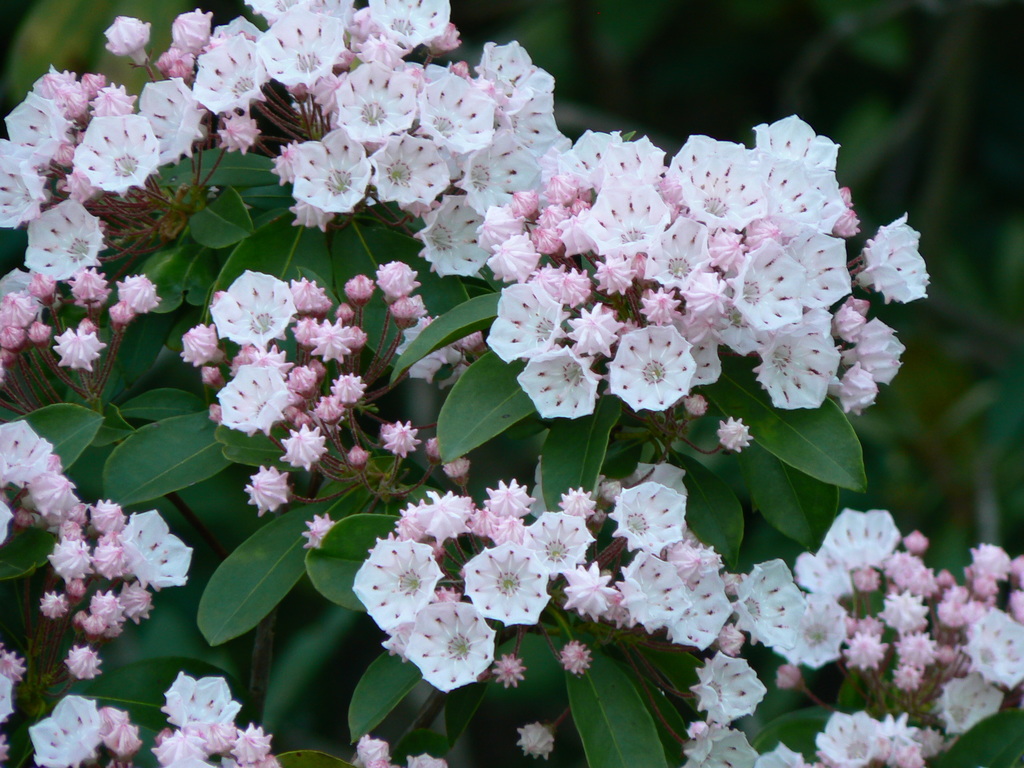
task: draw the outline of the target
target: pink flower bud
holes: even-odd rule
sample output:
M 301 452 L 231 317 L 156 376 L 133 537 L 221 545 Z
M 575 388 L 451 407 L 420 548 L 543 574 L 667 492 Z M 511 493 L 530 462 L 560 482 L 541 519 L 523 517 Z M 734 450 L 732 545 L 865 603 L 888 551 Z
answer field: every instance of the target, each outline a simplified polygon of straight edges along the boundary
M 27 339 L 27 335 L 24 329 L 16 326 L 5 326 L 0 331 L 0 348 L 14 352 L 21 351 Z
M 335 312 L 336 319 L 341 321 L 342 324 L 347 324 L 351 323 L 355 316 L 355 310 L 350 305 L 343 303 L 338 306 Z
M 428 460 L 433 464 L 441 464 L 441 459 L 437 437 L 426 440 L 425 450 Z
M 735 625 L 727 623 L 720 632 L 717 639 L 718 646 L 721 651 L 726 654 L 733 657 L 738 656 L 744 644 L 745 638 L 743 634 Z
M 197 367 L 212 363 L 218 363 L 222 361 L 224 356 L 218 345 L 218 340 L 215 327 L 211 324 L 195 326 L 184 334 L 182 338 L 183 349 L 181 356 L 184 361 Z
M 347 452 L 347 461 L 354 469 L 361 469 L 366 466 L 369 458 L 369 453 L 359 446 L 355 446 Z
M 701 417 L 707 412 L 708 406 L 707 400 L 701 395 L 697 394 L 684 397 L 683 402 L 684 407 L 687 413 L 694 417 Z
M 111 322 L 115 328 L 122 328 L 128 324 L 135 318 L 136 314 L 125 301 L 119 301 L 109 308 L 109 314 Z
M 390 308 L 392 315 L 400 328 L 408 328 L 413 326 L 419 318 L 426 316 L 427 312 L 421 296 L 409 296 L 396 299 Z
M 105 279 L 97 270 L 91 268 L 78 271 L 70 280 L 71 291 L 76 303 L 80 306 L 96 305 L 104 303 L 109 295 L 110 290 Z
M 221 406 L 217 403 L 209 405 L 209 414 L 210 420 L 217 424 L 222 424 L 222 411 Z
M 928 548 L 929 544 L 929 539 L 919 531 L 915 530 L 903 538 L 903 544 L 907 551 L 914 555 L 919 556 L 924 555 Z
M 444 464 L 442 468 L 445 475 L 460 485 L 464 485 L 468 479 L 470 464 L 469 460 L 465 458 L 459 458 L 450 463 Z
M 223 374 L 218 366 L 203 366 L 201 369 L 201 379 L 204 385 L 212 389 L 218 390 L 225 386 L 225 380 Z
M 157 69 L 168 78 L 181 78 L 186 84 L 190 84 L 195 73 L 195 55 L 173 46 L 158 57 L 156 64 Z
M 378 268 L 376 275 L 378 285 L 384 293 L 386 301 L 390 303 L 410 295 L 421 284 L 416 280 L 417 274 L 413 269 L 403 262 L 394 261 L 385 264 Z
M 104 707 L 99 710 L 102 723 L 100 733 L 104 745 L 115 757 L 118 762 L 125 763 L 130 763 L 133 757 L 142 746 L 138 726 L 131 724 L 128 713 L 109 707 Z
M 356 306 L 365 306 L 370 300 L 373 294 L 375 287 L 374 282 L 368 277 L 364 275 L 358 275 L 345 283 L 345 296 Z
M 526 190 L 513 193 L 511 205 L 511 211 L 512 215 L 518 218 L 530 218 L 538 213 L 539 196 L 536 190 Z
M 434 56 L 440 56 L 461 47 L 461 42 L 458 30 L 453 23 L 448 23 L 443 33 L 427 42 L 430 53 Z
M 797 690 L 803 685 L 802 674 L 798 666 L 791 664 L 783 664 L 777 669 L 776 676 L 776 686 L 782 690 Z
M 29 328 L 27 336 L 30 343 L 36 346 L 48 346 L 52 333 L 52 328 L 44 323 L 36 321 Z
M 54 278 L 38 273 L 33 273 L 28 289 L 29 293 L 45 305 L 51 304 L 55 298 L 56 282 Z
M 874 568 L 866 567 L 854 571 L 853 576 L 853 583 L 856 589 L 861 592 L 873 592 L 880 588 L 880 574 Z
M 292 280 L 290 286 L 297 313 L 308 314 L 322 318 L 326 316 L 331 306 L 331 302 L 324 289 L 303 277 L 300 281 Z
M 202 13 L 199 9 L 178 15 L 172 23 L 171 29 L 173 45 L 182 51 L 197 55 L 203 52 L 204 47 L 209 43 L 213 16 L 212 12 Z
M 144 50 L 150 39 L 150 23 L 131 17 L 123 16 L 117 16 L 113 24 L 104 32 L 107 39 L 106 49 L 117 56 L 129 56 L 135 64 L 140 66 L 144 64 L 147 58 Z
M 336 424 L 343 418 L 345 411 L 344 406 L 336 396 L 330 395 L 321 398 L 314 410 L 314 415 L 323 422 L 330 424 Z
M 576 198 L 579 193 L 578 185 L 572 177 L 565 175 L 555 175 L 550 178 L 545 188 L 545 196 L 550 203 L 561 205 L 570 205 Z

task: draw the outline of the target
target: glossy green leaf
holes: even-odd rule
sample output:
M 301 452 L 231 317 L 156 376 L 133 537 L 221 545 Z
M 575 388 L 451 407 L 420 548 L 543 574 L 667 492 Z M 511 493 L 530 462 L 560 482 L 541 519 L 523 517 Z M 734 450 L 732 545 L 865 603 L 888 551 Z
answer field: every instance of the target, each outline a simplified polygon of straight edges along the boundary
M 978 723 L 961 736 L 948 752 L 939 757 L 935 764 L 936 768 L 976 768 L 981 765 L 987 768 L 1013 768 L 1020 765 L 1024 750 L 1024 710 L 1011 709 L 994 714 Z
M 594 490 L 607 452 L 609 435 L 619 419 L 621 411 L 621 402 L 617 397 L 601 397 L 593 414 L 575 419 L 553 419 L 541 453 L 541 480 L 546 508 L 552 510 L 556 509 L 563 493 L 572 488 L 582 488 L 588 491 Z
M 134 428 L 124 420 L 118 408 L 113 403 L 108 403 L 104 411 L 104 418 L 101 426 L 91 444 L 95 446 L 104 446 L 120 440 L 134 432 Z
M 406 735 L 395 745 L 393 759 L 398 764 L 404 764 L 408 757 L 425 754 L 440 758 L 446 756 L 448 749 L 448 740 L 444 735 L 427 729 L 417 729 Z
M 284 471 L 290 471 L 295 469 L 281 460 L 282 451 L 266 436 L 261 433 L 257 433 L 251 436 L 239 431 L 222 426 L 217 426 L 215 433 L 215 439 L 221 444 L 223 455 L 232 462 L 252 466 L 272 466 Z
M 53 444 L 54 450 L 60 457 L 64 469 L 71 467 L 82 452 L 90 445 L 103 423 L 104 417 L 100 414 L 81 406 L 67 403 L 59 403 L 43 407 L 27 415 L 25 419 L 39 436 Z
M 192 215 L 189 220 L 189 227 L 192 238 L 200 245 L 215 249 L 224 248 L 239 242 L 253 233 L 253 223 L 241 195 L 234 188 L 228 187 L 208 206 Z
M 839 492 L 836 486 L 823 483 L 782 462 L 754 442 L 738 455 L 741 470 L 755 506 L 770 524 L 785 535 L 811 550 L 817 549 L 831 525 L 837 511 Z
M 242 154 L 238 152 L 230 152 L 220 149 L 210 149 L 198 154 L 196 158 L 186 158 L 176 165 L 163 171 L 161 175 L 160 184 L 170 186 L 201 184 L 209 186 L 238 188 L 276 185 L 280 179 L 272 172 L 273 162 L 270 157 L 254 154 Z M 199 178 L 195 177 L 194 168 L 198 160 Z
M 253 187 L 243 190 L 241 194 L 244 202 L 251 207 L 262 210 L 287 209 L 295 204 L 295 199 L 292 193 L 291 185 L 272 184 L 263 186 Z
M 355 768 L 350 763 L 325 753 L 311 750 L 299 750 L 275 755 L 282 768 Z
M 499 293 L 490 293 L 472 298 L 433 320 L 415 339 L 395 363 L 391 379 L 392 384 L 411 366 L 430 353 L 476 331 L 488 328 L 496 316 Z
M 301 532 L 307 530 L 305 523 L 313 516 L 308 508 L 300 507 L 272 520 L 239 546 L 219 566 L 207 584 L 198 608 L 197 623 L 209 645 L 216 646 L 241 635 L 253 628 L 288 594 L 303 574 L 304 542 Z
M 473 363 L 462 375 L 452 388 L 439 414 L 437 430 L 438 443 L 443 461 L 448 462 L 460 457 L 499 434 L 517 422 L 535 412 L 532 401 L 521 389 L 516 377 L 525 365 L 521 362 L 507 364 L 491 351 Z
M 14 579 L 28 575 L 47 562 L 47 556 L 52 552 L 55 542 L 54 536 L 38 528 L 29 528 L 15 534 L 0 547 L 0 580 Z
M 147 391 L 129 400 L 120 406 L 120 413 L 123 418 L 151 421 L 157 421 L 175 416 L 179 416 L 206 411 L 207 407 L 199 397 L 183 390 L 168 388 L 160 388 Z
M 208 290 L 216 276 L 216 260 L 212 250 L 191 243 L 181 247 L 160 251 L 148 258 L 142 266 L 142 271 L 155 285 L 160 302 L 153 312 L 158 313 L 168 313 L 178 308 L 186 297 L 191 298 L 193 294 L 199 294 L 204 300 Z
M 784 462 L 822 482 L 856 491 L 864 491 L 866 482 L 861 445 L 852 427 L 840 408 L 832 400 L 826 400 L 819 409 L 782 410 L 773 407 L 769 397 L 757 381 L 751 369 L 751 360 L 743 358 L 724 358 L 722 376 L 716 384 L 707 388 L 707 394 L 725 415 L 742 419 L 750 429 L 751 435 L 758 444 Z
M 84 691 L 85 695 L 96 700 L 102 706 L 109 706 L 128 711 L 133 722 L 158 733 L 167 726 L 167 715 L 159 710 L 166 704 L 164 694 L 181 672 L 196 679 L 210 676 L 219 677 L 226 680 L 236 700 L 243 701 L 244 691 L 232 678 L 219 668 L 201 660 L 177 657 L 165 657 L 139 661 L 111 670 L 104 670 L 103 674 L 89 683 Z
M 366 609 L 351 590 L 355 575 L 378 538 L 383 538 L 393 532 L 397 518 L 389 515 L 373 514 L 352 514 L 336 523 L 324 538 L 319 548 L 309 550 L 306 555 L 306 570 L 315 588 L 327 599 L 350 610 L 362 611 Z
M 750 743 L 760 753 L 772 750 L 781 743 L 793 750 L 802 753 L 807 760 L 814 760 L 816 753 L 815 738 L 823 729 L 830 715 L 829 712 L 819 707 L 812 707 L 793 712 L 789 712 L 767 724 Z M 971 768 L 977 768 L 972 763 Z
M 688 495 L 686 517 L 687 526 L 704 542 L 720 553 L 730 565 L 736 565 L 744 530 L 743 509 L 729 485 L 697 460 L 685 455 L 678 455 L 679 464 L 687 471 L 684 480 Z
M 225 290 L 246 270 L 261 272 L 285 280 L 299 278 L 299 267 L 305 267 L 321 274 L 330 274 L 331 264 L 324 234 L 316 229 L 293 226 L 291 217 L 282 217 L 259 228 L 234 248 L 220 272 L 214 290 Z
M 115 366 L 130 386 L 151 371 L 154 363 L 164 347 L 175 321 L 175 313 L 162 314 L 148 313 L 135 319 L 127 328 L 116 357 Z
M 659 738 L 653 719 L 629 676 L 610 658 L 598 653 L 594 657 L 590 668 L 580 677 L 566 673 L 566 682 L 573 719 L 581 738 L 590 768 L 666 768 L 667 764 L 662 750 L 653 748 Z
M 151 500 L 192 485 L 215 475 L 231 463 L 223 456 L 220 445 L 215 439 L 216 425 L 210 420 L 206 411 L 165 419 L 143 426 L 114 449 L 104 465 L 103 477 L 105 493 L 116 502 L 125 505 Z
M 385 652 L 380 655 L 369 665 L 357 684 L 349 705 L 348 722 L 352 743 L 378 725 L 405 697 L 421 679 L 421 674 L 414 664 L 402 661 L 400 657 Z
M 662 651 L 648 648 L 643 648 L 640 652 L 650 662 L 654 665 L 676 691 L 681 692 L 689 692 L 691 687 L 699 682 L 697 671 L 703 666 L 703 661 L 690 653 Z M 691 699 L 685 699 L 686 703 L 696 714 L 695 702 Z
M 481 704 L 488 690 L 488 685 L 484 683 L 475 683 L 452 690 L 447 696 L 445 703 L 445 726 L 449 747 L 453 747 L 461 735 L 465 730 Z

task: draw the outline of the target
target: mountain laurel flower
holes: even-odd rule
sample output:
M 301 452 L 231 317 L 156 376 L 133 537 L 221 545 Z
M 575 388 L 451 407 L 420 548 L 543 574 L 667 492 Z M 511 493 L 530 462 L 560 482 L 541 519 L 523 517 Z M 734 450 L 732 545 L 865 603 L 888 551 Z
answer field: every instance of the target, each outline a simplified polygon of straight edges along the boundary
M 493 661 L 496 631 L 488 625 L 474 604 L 459 602 L 442 602 L 429 605 L 418 613 L 405 650 L 406 657 L 419 668 L 425 680 L 439 690 L 446 692 L 477 681 L 478 677 L 489 668 Z
M 68 329 L 63 333 L 56 337 L 55 350 L 60 358 L 58 365 L 76 370 L 92 371 L 94 362 L 100 357 L 100 353 L 107 345 L 100 341 L 95 330 L 85 330 L 84 323 L 76 329 Z
M 732 658 L 719 651 L 697 671 L 699 682 L 690 688 L 698 697 L 698 709 L 707 712 L 709 722 L 726 725 L 739 718 L 753 713 L 767 691 L 745 659 Z
M 307 531 L 302 532 L 302 536 L 308 541 L 302 547 L 308 549 L 316 549 L 320 547 L 324 538 L 334 525 L 334 522 L 327 513 L 320 515 L 314 515 L 313 521 L 306 521 Z
M 104 34 L 107 40 L 105 48 L 116 56 L 123 56 L 130 57 L 135 65 L 142 66 L 147 60 L 145 49 L 150 40 L 150 32 L 151 24 L 133 17 L 123 16 L 118 16 L 110 27 L 105 30 Z
M 96 651 L 87 645 L 76 645 L 71 648 L 65 661 L 66 666 L 72 678 L 79 680 L 93 679 L 99 674 L 100 660 Z
M 311 430 L 304 423 L 299 430 L 292 430 L 289 437 L 282 440 L 282 444 L 286 450 L 282 458 L 286 462 L 295 467 L 300 467 L 308 471 L 319 461 L 326 451 L 326 436 L 321 435 L 319 426 Z
M 171 533 L 167 524 L 155 509 L 147 512 L 132 514 L 121 536 L 128 565 L 143 587 L 151 586 L 158 590 L 164 587 L 185 585 L 193 550 Z
M 35 751 L 34 759 L 37 764 L 46 768 L 78 768 L 82 763 L 94 759 L 101 742 L 102 719 L 94 701 L 75 695 L 68 695 L 60 700 L 49 717 L 41 720 L 27 730 Z
M 578 641 L 573 640 L 566 644 L 559 653 L 559 660 L 565 670 L 578 677 L 582 675 L 590 667 L 592 660 L 591 650 L 584 644 Z
M 464 567 L 465 579 L 465 593 L 484 617 L 501 621 L 507 625 L 529 625 L 537 623 L 541 612 L 550 600 L 547 590 L 548 572 L 535 553 L 521 545 L 506 543 L 496 547 L 486 549 L 468 561 Z M 502 518 L 509 521 L 516 518 Z
M 554 748 L 554 735 L 552 727 L 538 723 L 532 723 L 517 729 L 520 736 L 517 744 L 523 751 L 525 756 L 541 757 L 547 760 Z
M 282 505 L 287 503 L 290 497 L 290 490 L 288 484 L 288 474 L 281 472 L 274 467 L 260 466 L 259 470 L 251 476 L 250 484 L 246 485 L 244 490 L 249 494 L 249 504 L 257 507 L 259 517 L 268 511 L 274 512 Z
M 422 442 L 416 438 L 418 430 L 414 429 L 410 420 L 409 422 L 397 422 L 393 424 L 386 424 L 381 427 L 380 435 L 384 449 L 397 456 L 404 458 Z
M 150 121 L 142 114 L 128 114 L 119 116 L 94 117 L 87 128 L 81 142 L 74 151 L 74 168 L 82 172 L 92 185 L 102 190 L 122 195 L 131 188 L 144 186 L 147 178 L 158 168 L 160 147 Z
M 519 682 L 525 679 L 526 666 L 518 656 L 511 654 L 505 654 L 500 659 L 496 660 L 492 668 L 495 680 L 503 684 L 504 688 L 517 687 Z
M 748 426 L 742 420 L 730 417 L 726 420 L 720 421 L 717 433 L 720 443 L 726 450 L 738 453 L 750 445 L 752 440 Z

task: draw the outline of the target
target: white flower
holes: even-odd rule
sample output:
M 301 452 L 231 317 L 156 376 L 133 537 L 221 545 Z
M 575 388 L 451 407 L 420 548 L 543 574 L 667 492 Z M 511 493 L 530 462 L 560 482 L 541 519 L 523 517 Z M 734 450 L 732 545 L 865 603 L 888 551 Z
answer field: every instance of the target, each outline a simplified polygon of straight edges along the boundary
M 550 296 L 542 287 L 531 284 L 516 284 L 503 289 L 498 303 L 497 316 L 491 327 L 487 340 L 488 344 L 501 359 L 510 362 L 515 359 L 527 359 L 547 351 L 565 334 L 561 323 L 568 317 L 562 305 Z
M 66 200 L 44 212 L 28 225 L 28 247 L 25 254 L 25 264 L 29 270 L 47 275 L 58 280 L 67 280 L 80 269 L 99 265 L 98 253 L 104 248 L 104 240 L 99 219 L 92 215 L 79 203 L 72 200 Z
M 332 73 L 333 66 L 339 55 L 345 51 L 343 37 L 345 32 L 343 23 L 340 19 L 320 13 L 315 13 L 303 6 L 295 6 L 275 19 L 269 30 L 257 40 L 256 47 L 268 75 L 275 80 L 287 86 L 303 85 L 312 88 L 318 79 Z
M 983 676 L 973 671 L 965 677 L 952 679 L 944 687 L 938 701 L 939 713 L 949 734 L 957 734 L 966 732 L 974 725 L 1000 709 L 1003 699 L 1003 693 L 993 685 L 986 682 Z
M 833 596 L 825 594 L 811 594 L 806 597 L 806 609 L 800 620 L 794 646 L 790 649 L 780 648 L 779 652 L 792 664 L 800 664 L 816 669 L 840 658 L 840 648 L 846 637 L 846 611 Z
M 170 586 L 181 586 L 186 584 L 192 549 L 171 533 L 167 524 L 155 509 L 147 512 L 132 514 L 127 525 L 121 533 L 121 540 L 128 566 L 144 587 L 151 586 L 157 589 Z
M 557 348 L 531 357 L 523 371 L 517 376 L 517 380 L 531 400 L 542 418 L 564 417 L 573 419 L 593 413 L 596 403 L 596 395 L 599 376 L 591 370 L 589 362 L 568 348 Z
M 414 235 L 425 244 L 420 256 L 432 264 L 432 270 L 441 276 L 453 275 L 476 276 L 490 254 L 477 243 L 477 231 L 483 222 L 482 217 L 467 203 L 464 195 L 449 195 L 443 197 L 441 205 L 423 216 L 425 227 Z
M 372 173 L 372 169 L 361 144 L 350 137 L 342 127 L 329 132 L 321 141 L 310 141 L 299 144 L 296 150 L 294 192 L 295 199 L 331 213 L 349 213 L 364 198 Z
M 659 483 L 647 481 L 621 492 L 617 500 L 614 511 L 608 516 L 618 524 L 613 536 L 625 538 L 630 551 L 640 549 L 656 555 L 669 545 L 683 540 L 685 530 L 686 495 Z
M 886 303 L 891 301 L 908 302 L 925 297 L 929 279 L 925 264 L 919 253 L 920 233 L 907 225 L 907 215 L 905 214 L 891 224 L 881 227 L 875 237 L 867 242 L 863 252 L 865 267 L 858 277 L 858 282 L 863 286 L 874 289 L 883 294 Z
M 238 370 L 232 380 L 218 392 L 218 400 L 222 408 L 222 425 L 253 435 L 258 429 L 268 435 L 273 425 L 284 418 L 284 408 L 290 403 L 290 396 L 284 376 L 276 368 L 253 365 L 242 365 Z
M 435 587 L 442 576 L 430 545 L 409 541 L 395 541 L 380 539 L 356 573 L 353 590 L 376 623 L 384 630 L 390 631 L 403 624 L 415 621 L 417 614 L 433 600 Z
M 752 640 L 759 641 L 771 647 L 792 648 L 797 642 L 799 622 L 806 606 L 805 599 L 794 583 L 791 572 L 783 560 L 775 560 L 756 564 L 749 575 L 745 576 L 737 589 L 735 608 L 738 628 L 749 633 Z
M 99 341 L 97 334 L 94 330 L 85 330 L 80 326 L 75 329 L 68 328 L 65 332 L 56 337 L 54 348 L 60 357 L 59 365 L 76 370 L 83 370 L 91 372 L 93 368 L 92 364 L 100 357 L 100 351 L 106 347 L 105 343 Z
M 523 546 L 512 543 L 506 543 L 496 547 L 486 549 L 467 562 L 464 568 L 465 580 L 465 593 L 484 617 L 498 620 L 508 625 L 531 625 L 537 623 L 541 612 L 550 600 L 547 592 L 548 570 L 535 553 Z
M 418 613 L 414 627 L 405 648 L 405 656 L 419 668 L 424 680 L 445 693 L 473 682 L 490 667 L 494 659 L 495 630 L 489 627 L 476 607 L 468 603 L 441 602 L 430 605 Z
M 206 112 L 199 104 L 190 89 L 180 77 L 148 83 L 143 87 L 139 102 L 139 111 L 148 118 L 159 144 L 159 160 L 161 164 L 174 163 L 183 155 L 191 157 L 194 142 L 203 138 L 205 134 L 202 122 Z
M 740 452 L 751 444 L 751 438 L 748 426 L 740 419 L 736 419 L 730 417 L 726 420 L 721 421 L 717 433 L 720 444 L 727 450 L 735 452 Z
M 147 178 L 158 168 L 160 160 L 160 147 L 152 126 L 146 116 L 135 114 L 119 116 L 94 117 L 87 128 L 81 143 L 74 151 L 74 169 L 82 173 L 92 185 L 107 192 L 124 193 L 132 187 L 144 187 Z
M 193 90 L 196 99 L 208 109 L 216 113 L 230 114 L 236 108 L 248 112 L 251 101 L 264 99 L 261 89 L 269 78 L 257 50 L 257 45 L 243 34 L 234 34 L 200 56 L 197 61 L 197 72 Z
M 880 736 L 880 723 L 864 712 L 858 712 L 852 715 L 836 711 L 830 717 L 823 731 L 816 736 L 815 742 L 820 756 L 836 768 L 864 768 L 874 761 L 885 758 L 884 741 Z
M 411 71 L 393 69 L 377 62 L 370 62 L 356 68 L 342 82 L 336 93 L 338 109 L 337 121 L 356 141 L 378 143 L 383 142 L 394 134 L 404 133 L 412 124 L 417 114 L 418 81 Z M 427 146 L 437 151 L 432 143 L 427 142 Z
M 767 691 L 746 659 L 732 658 L 718 651 L 697 673 L 699 682 L 690 688 L 698 697 L 698 709 L 707 712 L 709 722 L 725 725 L 739 718 L 753 713 Z
M 615 356 L 609 366 L 609 390 L 635 410 L 663 411 L 671 407 L 681 398 L 689 393 L 696 368 L 696 363 L 691 352 L 692 345 L 673 326 L 650 326 L 623 334 Z
M 235 717 L 241 709 L 241 704 L 232 700 L 231 692 L 225 680 L 219 677 L 204 677 L 197 680 L 180 671 L 177 678 L 165 694 L 165 706 L 160 709 L 167 715 L 169 723 L 180 728 L 193 725 L 207 725 L 233 723 Z
M 1024 681 L 1024 626 L 1013 620 L 1007 613 L 995 608 L 990 608 L 986 614 L 969 628 L 969 638 L 965 649 L 973 664 L 974 669 L 989 681 L 1012 689 Z
M 616 585 L 623 596 L 621 603 L 633 620 L 640 623 L 651 633 L 663 627 L 672 625 L 693 605 L 684 583 L 673 566 L 645 551 L 641 551 L 629 565 L 622 569 L 623 580 Z
M 250 344 L 265 349 L 268 342 L 274 339 L 283 339 L 287 328 L 296 313 L 292 293 L 287 283 L 270 275 L 246 270 L 228 289 L 215 295 L 210 307 L 210 313 L 219 336 L 243 345 Z
M 450 180 L 447 164 L 435 145 L 427 139 L 417 138 L 405 132 L 397 136 L 390 136 L 382 147 L 369 158 L 374 171 L 373 182 L 382 201 L 396 201 L 399 205 L 428 204 L 448 187 Z
M 403 46 L 411 49 L 419 45 L 424 44 L 443 34 L 449 22 L 450 16 L 449 0 L 370 0 L 369 7 L 372 20 Z
M 46 768 L 76 768 L 82 763 L 93 759 L 102 741 L 100 734 L 102 723 L 95 701 L 70 694 L 60 700 L 50 716 L 27 729 L 35 751 L 34 759 L 37 764 Z
M 523 546 L 537 554 L 540 563 L 552 577 L 558 574 L 571 572 L 584 561 L 587 547 L 594 541 L 594 537 L 587 528 L 585 518 L 562 513 L 544 512 L 534 523 L 527 527 L 524 535 Z
M 21 487 L 30 483 L 39 475 L 47 470 L 50 458 L 53 454 L 53 447 L 51 443 L 37 435 L 26 421 L 14 421 L 6 424 L 0 424 L 0 485 L 12 484 Z

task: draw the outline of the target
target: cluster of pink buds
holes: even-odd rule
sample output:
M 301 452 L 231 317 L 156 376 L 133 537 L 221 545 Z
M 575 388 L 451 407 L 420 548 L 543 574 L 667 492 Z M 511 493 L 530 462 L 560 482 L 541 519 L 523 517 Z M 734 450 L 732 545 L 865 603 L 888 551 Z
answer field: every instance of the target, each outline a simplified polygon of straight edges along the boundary
M 721 557 L 692 533 L 686 525 L 687 494 L 682 471 L 668 465 L 642 465 L 633 477 L 612 484 L 597 497 L 578 489 L 563 494 L 558 511 L 548 511 L 515 481 L 487 490 L 488 500 L 478 507 L 470 497 L 432 492 L 403 510 L 392 535 L 379 539 L 355 577 L 354 591 L 378 625 L 389 635 L 383 646 L 418 667 L 425 680 L 443 692 L 486 679 L 510 688 L 524 679 L 527 671 L 518 653 L 526 633 L 543 633 L 559 664 L 572 675 L 584 675 L 603 645 L 614 644 L 642 671 L 641 649 L 697 654 L 705 660 L 690 691 L 669 690 L 661 677 L 647 682 L 673 696 L 695 698 L 710 727 L 749 747 L 742 733 L 729 727 L 734 720 L 753 713 L 767 690 L 740 652 L 748 638 L 777 649 L 793 647 L 806 600 L 782 560 L 757 564 L 748 575 L 725 573 Z M 526 753 L 541 756 L 551 749 L 554 724 L 534 724 L 519 730 Z M 496 659 L 496 649 L 507 643 L 510 651 Z M 611 543 L 598 545 L 606 527 Z
M 306 279 L 287 283 L 272 276 L 246 271 L 226 290 L 214 295 L 210 310 L 213 324 L 194 327 L 183 336 L 183 360 L 201 368 L 204 384 L 217 390 L 218 403 L 211 408 L 211 416 L 222 425 L 251 435 L 263 431 L 282 452 L 281 462 L 331 480 L 398 492 L 399 462 L 390 462 L 384 471 L 371 460 L 375 451 L 403 459 L 421 445 L 420 430 L 408 422 L 389 422 L 378 416 L 374 403 L 391 389 L 391 385 L 378 382 L 398 354 L 429 322 L 421 297 L 415 294 L 417 273 L 402 262 L 390 262 L 379 267 L 375 280 L 360 274 L 345 285 L 347 302 L 335 307 L 322 288 Z M 261 467 L 246 490 L 261 513 L 273 511 L 292 498 L 302 499 L 291 490 L 288 474 L 272 467 Z M 412 374 L 430 378 L 444 362 L 453 363 L 456 371 L 466 366 L 465 356 L 481 346 L 479 338 L 439 350 L 413 367 Z M 379 290 L 384 300 L 384 321 L 377 338 L 370 340 L 365 329 L 370 304 Z M 294 361 L 274 343 L 289 334 L 297 342 Z M 431 464 L 439 462 L 436 448 L 427 447 Z M 370 342 L 373 355 L 366 354 Z
M 154 310 L 160 302 L 154 283 L 143 275 L 131 275 L 113 285 L 95 268 L 87 266 L 57 278 L 40 271 L 29 273 L 14 270 L 0 282 L 0 404 L 17 413 L 27 413 L 44 405 L 65 400 L 55 388 L 63 385 L 89 403 L 97 402 L 113 371 L 114 361 L 127 327 L 138 317 Z
M 367 735 L 360 738 L 356 746 L 356 754 L 352 763 L 359 768 L 400 768 L 392 762 L 390 745 L 385 741 Z M 406 758 L 405 768 L 447 768 L 447 761 L 442 758 L 437 758 L 427 754 L 411 755 Z
M 126 515 L 118 505 L 105 500 L 88 506 L 76 497 L 73 483 L 62 473 L 60 461 L 49 442 L 37 436 L 25 421 L 0 424 L 0 544 L 9 544 L 18 537 L 39 529 L 55 535 L 46 571 L 36 621 L 27 627 L 31 648 L 39 655 L 24 683 L 40 695 L 58 684 L 96 677 L 100 669 L 99 647 L 120 635 L 127 621 L 138 623 L 150 615 L 153 590 L 185 584 L 192 550 L 173 534 L 156 510 Z M 72 637 L 70 651 L 63 652 L 69 633 Z
M 918 768 L 950 746 L 955 737 L 1002 708 L 1019 706 L 1024 678 L 1024 556 L 1012 560 L 1002 548 L 983 544 L 971 550 L 972 564 L 965 569 L 962 584 L 947 569 L 937 573 L 922 561 L 929 542 L 919 531 L 902 538 L 889 512 L 845 510 L 838 516 L 817 553 L 800 555 L 795 565 L 796 582 L 809 592 L 792 646 L 776 649 L 789 662 L 778 669 L 778 686 L 802 690 L 817 700 L 798 667 L 817 669 L 835 661 L 864 697 L 863 712 L 833 714 L 817 740 L 818 756 L 827 768 L 850 765 Z M 785 757 L 786 766 L 802 765 L 802 757 Z M 885 714 L 883 721 L 867 713 Z
M 902 219 L 881 229 L 859 257 L 849 260 L 845 240 L 859 231 L 848 190 L 840 189 L 834 173 L 838 147 L 795 116 L 757 128 L 754 148 L 694 135 L 666 165 L 665 153 L 646 139 L 628 141 L 619 134 L 585 133 L 570 150 L 550 151 L 541 159 L 541 184 L 487 210 L 476 242 L 494 276 L 506 282 L 488 344 L 503 360 L 527 362 L 518 380 L 543 417 L 576 417 L 593 412 L 601 384 L 635 411 L 667 411 L 698 387 L 715 383 L 721 372 L 721 355 L 757 356 L 756 376 L 778 409 L 817 408 L 829 394 L 837 395 L 845 410 L 859 413 L 896 374 L 903 347 L 881 320 L 867 320 L 868 301 L 850 296 L 854 283 L 881 292 L 886 300 L 908 301 L 923 297 L 929 280 L 917 248 L 918 235 Z M 429 246 L 423 256 L 435 259 Z
M 270 752 L 270 736 L 252 723 L 244 730 L 236 726 L 234 720 L 242 705 L 234 700 L 224 678 L 207 677 L 196 680 L 180 672 L 177 679 L 165 693 L 165 705 L 162 709 L 173 728 L 166 728 L 157 735 L 153 752 L 161 766 L 192 764 L 211 765 L 211 758 L 221 757 L 221 765 L 243 768 L 278 768 L 279 763 Z M 98 707 L 92 699 L 70 695 L 61 700 L 50 715 L 29 728 L 37 764 L 46 768 L 73 768 L 85 763 L 114 766 L 130 764 L 142 746 L 137 725 L 132 724 L 128 713 L 111 707 Z M 105 764 L 101 757 L 103 752 L 109 759 Z

